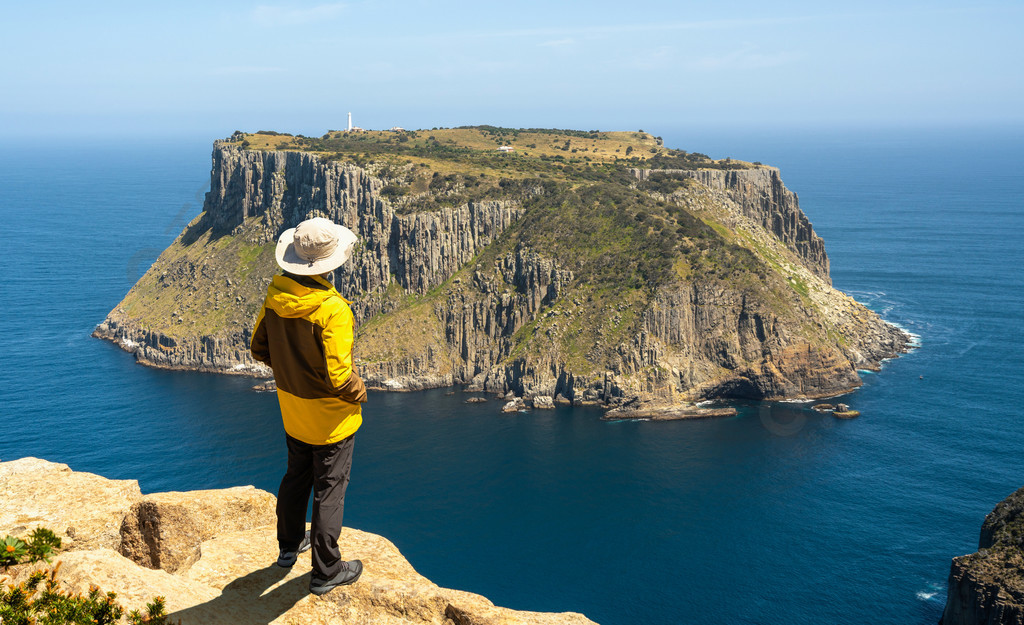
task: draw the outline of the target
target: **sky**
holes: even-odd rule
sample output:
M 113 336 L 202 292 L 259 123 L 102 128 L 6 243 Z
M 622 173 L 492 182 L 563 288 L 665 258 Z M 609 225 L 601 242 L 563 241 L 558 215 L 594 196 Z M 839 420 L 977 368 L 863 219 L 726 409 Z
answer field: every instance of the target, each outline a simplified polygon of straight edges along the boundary
M 691 124 L 728 128 L 1024 125 L 1024 4 L 1021 0 L 904 2 L 746 1 L 546 1 L 354 0 L 342 2 L 37 2 L 6 3 L 0 35 L 0 136 L 225 136 L 236 130 L 272 130 L 313 135 L 345 127 L 348 111 L 362 128 L 425 128 L 474 124 L 613 130 L 657 129 Z

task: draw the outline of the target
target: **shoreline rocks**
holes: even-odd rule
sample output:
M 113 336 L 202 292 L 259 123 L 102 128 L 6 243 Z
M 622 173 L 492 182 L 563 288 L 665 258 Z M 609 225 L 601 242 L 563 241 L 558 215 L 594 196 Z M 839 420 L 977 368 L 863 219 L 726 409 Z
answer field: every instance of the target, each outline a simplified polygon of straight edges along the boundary
M 676 406 L 655 405 L 649 406 L 632 407 L 628 406 L 613 409 L 606 412 L 602 418 L 604 420 L 635 419 L 658 421 L 696 419 L 701 419 L 736 416 L 738 413 L 736 409 L 732 407 L 709 408 L 693 406 Z

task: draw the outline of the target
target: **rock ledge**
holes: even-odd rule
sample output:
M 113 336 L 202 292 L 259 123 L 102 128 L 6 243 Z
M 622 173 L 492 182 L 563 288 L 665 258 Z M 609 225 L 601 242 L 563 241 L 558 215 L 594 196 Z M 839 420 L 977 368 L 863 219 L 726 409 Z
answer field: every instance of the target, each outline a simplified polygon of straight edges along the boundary
M 156 595 L 164 596 L 172 621 L 184 624 L 313 624 L 344 623 L 462 625 L 593 625 L 582 614 L 525 612 L 498 607 L 480 595 L 439 587 L 417 573 L 392 543 L 377 535 L 345 527 L 341 536 L 345 557 L 362 559 L 365 569 L 358 583 L 316 598 L 308 593 L 310 556 L 304 553 L 292 569 L 276 567 L 275 496 L 252 487 L 142 495 L 136 481 L 107 479 L 97 475 L 72 471 L 68 466 L 34 458 L 0 462 L 0 491 L 4 505 L 0 514 L 0 535 L 26 536 L 34 527 L 49 527 L 61 537 L 65 546 L 54 562 L 60 562 L 58 578 L 67 592 L 86 593 L 92 584 L 113 592 L 127 609 L 141 609 Z M 43 564 L 11 566 L 0 578 L 3 584 L 20 583 Z

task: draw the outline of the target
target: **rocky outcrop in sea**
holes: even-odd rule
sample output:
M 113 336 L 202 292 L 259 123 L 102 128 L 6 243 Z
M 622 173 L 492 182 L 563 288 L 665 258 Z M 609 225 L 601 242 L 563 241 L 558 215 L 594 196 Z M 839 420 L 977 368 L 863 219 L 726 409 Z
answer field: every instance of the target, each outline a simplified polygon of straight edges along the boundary
M 216 490 L 143 494 L 134 480 L 110 480 L 94 474 L 72 471 L 67 465 L 31 458 L 0 462 L 0 491 L 4 505 L 0 511 L 0 536 L 25 536 L 38 526 L 54 530 L 64 544 L 54 562 L 63 592 L 86 594 L 92 585 L 117 594 L 117 601 L 130 610 L 141 609 L 156 596 L 164 596 L 171 622 L 202 625 L 257 623 L 370 623 L 386 625 L 592 625 L 592 621 L 577 613 L 546 613 L 517 611 L 496 606 L 480 595 L 439 587 L 417 573 L 392 543 L 380 536 L 345 527 L 339 540 L 346 558 L 363 560 L 365 570 L 359 581 L 317 597 L 309 594 L 310 556 L 303 553 L 291 570 L 276 566 L 275 496 L 250 486 Z M 15 565 L 0 572 L 0 585 L 20 584 L 45 563 Z
M 1024 625 L 1024 487 L 1000 502 L 986 517 L 981 529 L 978 552 L 954 558 L 949 576 L 947 602 L 939 625 Z

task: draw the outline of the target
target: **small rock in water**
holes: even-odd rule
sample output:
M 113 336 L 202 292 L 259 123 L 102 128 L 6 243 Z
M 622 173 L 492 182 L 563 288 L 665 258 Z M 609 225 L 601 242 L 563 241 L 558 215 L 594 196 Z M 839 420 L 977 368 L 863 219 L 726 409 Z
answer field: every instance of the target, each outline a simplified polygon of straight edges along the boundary
M 525 401 L 520 397 L 516 397 L 508 402 L 502 407 L 502 412 L 506 413 L 515 412 L 526 409 Z
M 533 398 L 533 407 L 537 409 L 554 409 L 554 403 L 551 397 L 547 396 L 538 396 Z

